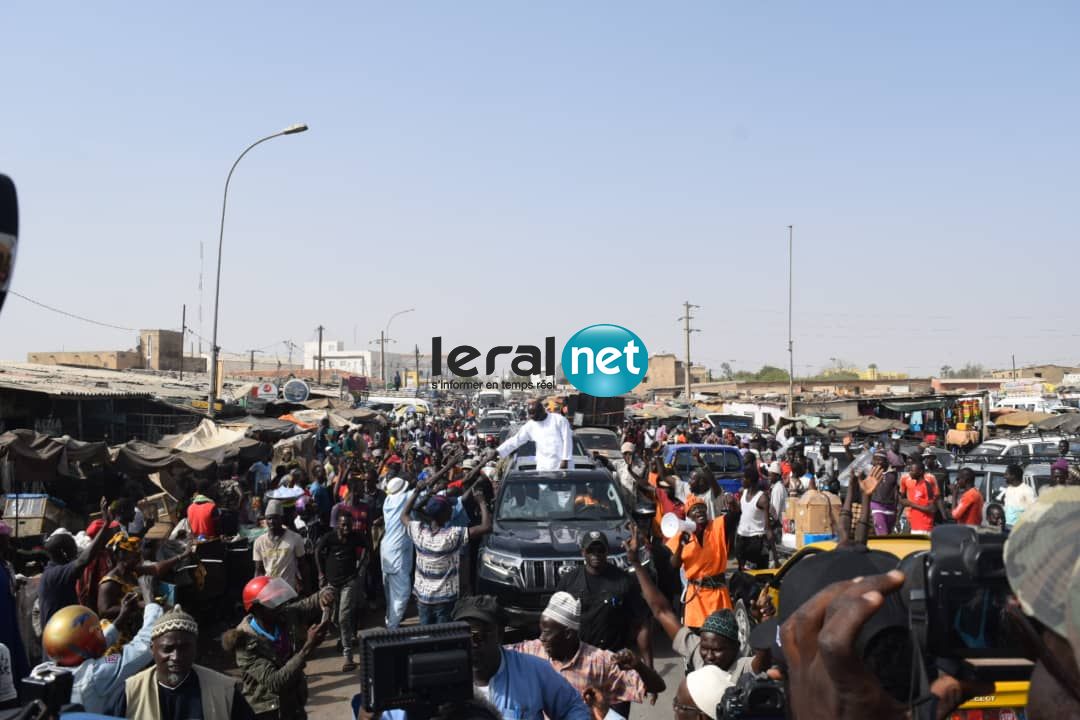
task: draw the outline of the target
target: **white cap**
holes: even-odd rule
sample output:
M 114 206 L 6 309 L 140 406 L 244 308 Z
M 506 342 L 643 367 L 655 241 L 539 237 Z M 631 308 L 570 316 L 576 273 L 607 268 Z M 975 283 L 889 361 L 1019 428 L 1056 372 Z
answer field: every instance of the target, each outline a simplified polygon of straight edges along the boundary
M 716 708 L 721 701 L 726 689 L 734 685 L 731 675 L 717 666 L 708 665 L 686 675 L 687 688 L 693 702 L 701 712 L 712 720 L 716 720 Z
M 572 595 L 566 592 L 561 591 L 553 594 L 541 617 L 546 617 L 571 630 L 580 630 L 581 603 Z
M 391 479 L 387 484 L 386 490 L 389 495 L 395 495 L 405 488 L 406 482 L 404 479 L 398 476 Z

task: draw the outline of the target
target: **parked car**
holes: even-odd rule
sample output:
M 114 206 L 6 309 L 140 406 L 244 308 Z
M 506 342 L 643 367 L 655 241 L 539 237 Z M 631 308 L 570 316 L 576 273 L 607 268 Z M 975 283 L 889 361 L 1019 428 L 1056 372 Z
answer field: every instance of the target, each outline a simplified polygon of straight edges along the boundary
M 742 456 L 738 449 L 732 446 L 724 445 L 690 444 L 672 444 L 665 446 L 663 460 L 665 464 L 674 464 L 674 470 L 682 482 L 688 484 L 691 472 L 699 465 L 693 456 L 694 449 L 699 452 L 700 456 L 713 472 L 722 491 L 732 493 L 737 492 L 741 486 L 743 466 Z
M 495 595 L 506 614 L 509 625 L 535 632 L 541 611 L 545 608 L 561 577 L 583 563 L 579 542 L 583 533 L 598 529 L 607 535 L 611 549 L 610 560 L 620 567 L 629 569 L 622 543 L 627 539 L 631 510 L 608 471 L 596 469 L 541 472 L 512 468 L 501 482 L 494 504 L 493 531 L 482 540 L 478 556 L 477 593 Z
M 488 436 L 494 436 L 497 442 L 501 443 L 509 436 L 512 424 L 512 420 L 509 417 L 501 415 L 488 415 L 478 421 L 476 427 L 476 431 L 480 439 L 481 443 L 485 442 Z
M 609 460 L 621 459 L 620 440 L 616 432 L 607 428 L 587 427 L 574 429 L 574 435 L 590 456 L 595 451 Z
M 994 438 L 984 442 L 974 448 L 964 456 L 964 461 L 1001 462 L 1021 462 L 1044 461 L 1051 462 L 1059 456 L 1058 443 L 1064 439 L 1068 439 L 1070 444 L 1069 453 L 1073 458 L 1080 457 L 1080 438 L 1063 436 L 1059 434 L 1049 434 Z

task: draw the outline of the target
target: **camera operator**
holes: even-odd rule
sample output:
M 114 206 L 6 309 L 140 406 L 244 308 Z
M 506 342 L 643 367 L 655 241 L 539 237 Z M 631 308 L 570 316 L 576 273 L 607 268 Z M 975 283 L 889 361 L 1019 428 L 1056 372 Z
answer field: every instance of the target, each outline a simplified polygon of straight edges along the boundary
M 1025 514 L 1005 544 L 1005 567 L 1009 583 L 1020 605 L 1006 612 L 1024 646 L 1017 649 L 1036 663 L 1030 679 L 1026 715 L 1029 720 L 1080 717 L 1080 565 L 1080 488 L 1049 488 Z M 860 630 L 904 582 L 903 572 L 897 570 L 832 584 L 803 604 L 781 627 L 781 640 L 788 667 L 791 717 L 801 720 L 816 718 L 842 720 L 871 717 L 880 720 L 908 717 L 908 708 L 888 693 L 854 648 Z M 937 702 L 936 716 L 943 719 L 956 706 L 976 695 L 994 691 L 988 685 L 963 682 L 942 673 L 929 688 Z

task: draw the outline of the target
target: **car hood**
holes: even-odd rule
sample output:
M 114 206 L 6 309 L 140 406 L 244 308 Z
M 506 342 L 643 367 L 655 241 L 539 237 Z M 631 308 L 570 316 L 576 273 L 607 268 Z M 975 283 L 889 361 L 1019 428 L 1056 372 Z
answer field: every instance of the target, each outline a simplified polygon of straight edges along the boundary
M 625 521 L 576 521 L 558 521 L 544 524 L 523 522 L 495 522 L 492 534 L 486 537 L 484 545 L 490 549 L 524 557 L 581 557 L 580 538 L 584 533 L 598 529 L 607 535 L 612 555 L 622 553 L 622 544 L 629 536 L 625 528 Z

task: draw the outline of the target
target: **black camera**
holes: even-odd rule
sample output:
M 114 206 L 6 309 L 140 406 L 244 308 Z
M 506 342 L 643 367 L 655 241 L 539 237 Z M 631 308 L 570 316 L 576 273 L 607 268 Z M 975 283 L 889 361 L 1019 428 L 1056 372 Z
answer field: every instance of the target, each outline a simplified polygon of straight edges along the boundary
M 983 680 L 1026 680 L 1030 675 L 1034 663 L 1021 656 L 1009 630 L 1011 623 L 1006 612 L 1013 595 L 1006 576 L 1004 564 L 1004 546 L 1007 534 L 984 532 L 968 525 L 943 525 L 932 530 L 930 551 L 909 555 L 899 563 L 906 577 L 899 601 L 907 608 L 914 637 L 928 664 L 956 663 L 946 670 Z
M 751 673 L 744 673 L 735 685 L 727 689 L 716 709 L 716 720 L 736 720 L 742 718 L 752 718 L 784 720 L 786 716 L 786 694 L 782 682 L 757 677 Z

